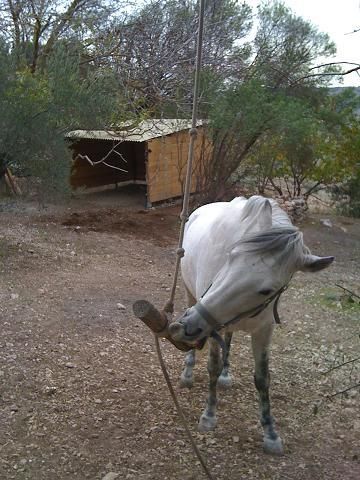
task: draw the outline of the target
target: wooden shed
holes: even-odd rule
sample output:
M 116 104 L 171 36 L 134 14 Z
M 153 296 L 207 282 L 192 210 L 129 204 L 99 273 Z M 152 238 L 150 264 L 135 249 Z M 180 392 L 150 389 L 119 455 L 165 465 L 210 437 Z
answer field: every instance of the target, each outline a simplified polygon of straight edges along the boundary
M 146 189 L 146 202 L 149 207 L 154 203 L 182 196 L 188 154 L 190 121 L 181 119 L 153 119 L 142 122 L 134 128 L 124 128 L 118 131 L 105 130 L 101 131 L 79 130 L 70 132 L 67 137 L 71 142 L 71 148 L 73 152 L 73 163 L 70 181 L 72 189 L 85 189 L 115 185 L 143 184 Z M 196 191 L 200 186 L 199 177 L 206 154 L 210 147 L 210 143 L 206 138 L 203 125 L 200 120 L 197 127 L 198 133 L 194 155 L 194 164 L 192 184 L 192 192 Z

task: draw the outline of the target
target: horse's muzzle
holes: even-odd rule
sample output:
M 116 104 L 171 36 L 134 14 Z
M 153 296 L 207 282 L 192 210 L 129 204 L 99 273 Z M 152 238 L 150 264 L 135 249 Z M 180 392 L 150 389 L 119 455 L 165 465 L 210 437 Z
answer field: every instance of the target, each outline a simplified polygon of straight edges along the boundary
M 201 318 L 200 319 L 196 312 L 190 309 L 185 312 L 185 314 L 176 321 L 171 323 L 169 326 L 169 333 L 173 340 L 178 341 L 185 342 L 191 345 L 195 348 L 202 348 L 204 345 L 209 334 L 208 329 Z
M 202 349 L 207 340 L 207 336 L 202 336 L 202 330 L 198 329 L 193 335 L 189 335 L 186 330 L 186 326 L 179 322 L 174 322 L 169 325 L 169 333 L 172 339 L 177 342 L 184 342 L 190 345 L 194 348 L 198 349 Z

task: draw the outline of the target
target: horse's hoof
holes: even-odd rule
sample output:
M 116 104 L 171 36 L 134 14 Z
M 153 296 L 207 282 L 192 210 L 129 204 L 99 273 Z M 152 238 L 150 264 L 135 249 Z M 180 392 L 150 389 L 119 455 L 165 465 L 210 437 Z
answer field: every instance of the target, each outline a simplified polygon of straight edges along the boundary
M 217 421 L 216 422 L 216 417 L 210 417 L 205 415 L 201 415 L 198 426 L 198 432 L 203 433 L 211 431 L 215 429 Z
M 189 388 L 190 390 L 193 386 L 193 378 L 191 377 L 187 377 L 183 375 L 181 375 L 179 383 L 180 387 L 185 388 Z
M 227 389 L 231 387 L 232 385 L 232 377 L 229 375 L 220 375 L 217 382 L 217 386 L 223 389 Z
M 274 440 L 267 437 L 266 438 L 265 436 L 263 445 L 264 451 L 265 453 L 275 455 L 283 455 L 284 452 L 282 442 L 280 437 L 278 437 Z

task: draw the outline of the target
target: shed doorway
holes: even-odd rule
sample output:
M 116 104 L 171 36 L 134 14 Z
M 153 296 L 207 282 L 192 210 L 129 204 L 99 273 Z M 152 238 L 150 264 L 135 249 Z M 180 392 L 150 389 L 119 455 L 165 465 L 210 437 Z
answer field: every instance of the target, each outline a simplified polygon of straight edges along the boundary
M 120 143 L 114 140 L 80 139 L 71 145 L 73 153 L 73 164 L 71 170 L 70 184 L 75 193 L 86 193 L 91 201 L 92 197 L 100 198 L 98 192 L 103 190 L 103 198 L 113 199 L 117 203 L 116 196 L 123 196 L 123 199 L 119 199 L 120 203 L 131 203 L 131 197 L 137 206 L 141 197 L 142 206 L 146 206 L 147 202 L 146 175 L 146 142 L 134 142 L 128 141 Z

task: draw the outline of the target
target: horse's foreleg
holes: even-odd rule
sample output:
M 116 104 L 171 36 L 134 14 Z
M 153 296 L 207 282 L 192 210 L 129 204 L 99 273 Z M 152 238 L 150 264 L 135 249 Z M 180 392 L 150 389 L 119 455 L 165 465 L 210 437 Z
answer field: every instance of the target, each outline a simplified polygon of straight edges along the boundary
M 192 388 L 193 384 L 193 369 L 195 365 L 195 349 L 193 349 L 188 352 L 185 357 L 185 367 L 181 375 L 180 380 L 180 386 L 183 387 Z
M 225 355 L 223 359 L 223 368 L 221 373 L 218 379 L 218 386 L 222 388 L 228 388 L 230 387 L 232 383 L 232 379 L 230 374 L 229 373 L 230 362 L 229 361 L 229 356 L 231 344 L 232 337 L 233 333 L 225 333 L 226 354 Z
M 198 428 L 200 432 L 206 432 L 214 429 L 216 425 L 216 407 L 217 401 L 216 394 L 216 390 L 218 378 L 223 368 L 223 364 L 220 352 L 220 348 L 217 342 L 209 338 L 209 357 L 208 361 L 209 383 L 209 392 L 205 409 L 202 415 L 201 415 Z
M 283 452 L 282 441 L 275 429 L 274 420 L 271 414 L 269 391 L 270 382 L 269 365 L 269 347 L 273 326 L 269 324 L 269 326 L 252 335 L 252 345 L 255 362 L 255 385 L 259 393 L 260 409 L 260 419 L 264 432 L 264 449 L 267 453 L 278 454 L 282 454 Z
M 185 357 L 185 367 L 181 375 L 180 380 L 180 386 L 183 387 L 192 388 L 193 384 L 193 369 L 195 365 L 195 360 L 196 358 L 195 353 L 195 349 L 188 351 Z M 188 307 L 195 305 L 196 301 L 195 297 L 190 293 L 189 289 L 185 285 L 185 289 Z

